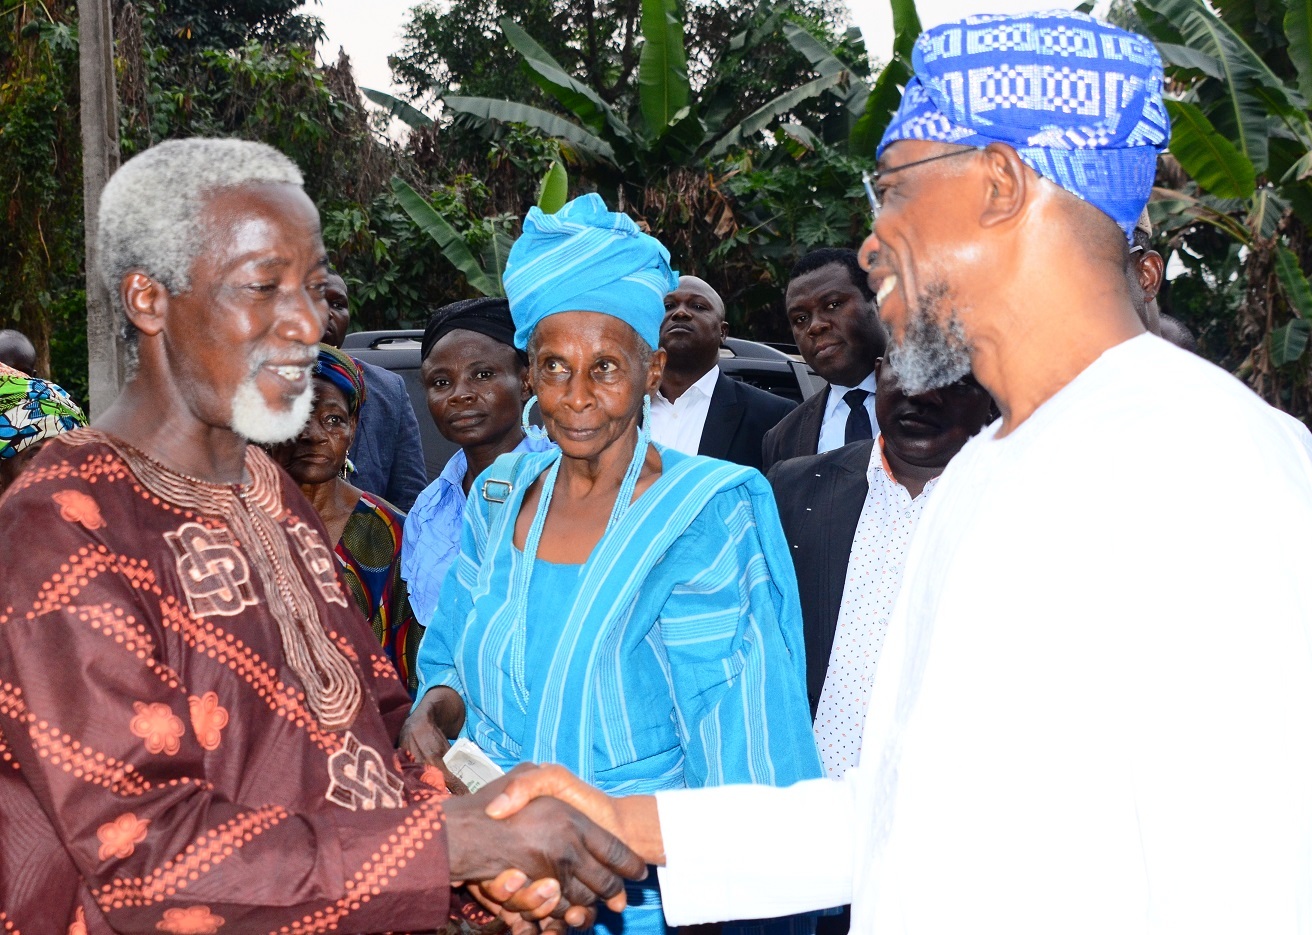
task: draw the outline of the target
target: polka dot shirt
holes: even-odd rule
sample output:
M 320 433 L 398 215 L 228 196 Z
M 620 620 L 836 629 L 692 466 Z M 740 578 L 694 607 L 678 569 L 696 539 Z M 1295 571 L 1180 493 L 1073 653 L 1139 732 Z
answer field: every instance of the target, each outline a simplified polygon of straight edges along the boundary
M 873 681 L 888 622 L 901 583 L 908 547 L 925 502 L 937 479 L 931 480 L 914 500 L 906 489 L 893 478 L 882 455 L 882 436 L 867 469 L 868 489 L 852 545 L 834 641 L 815 721 L 815 733 L 824 765 L 831 778 L 840 778 L 859 762 L 863 729 Z

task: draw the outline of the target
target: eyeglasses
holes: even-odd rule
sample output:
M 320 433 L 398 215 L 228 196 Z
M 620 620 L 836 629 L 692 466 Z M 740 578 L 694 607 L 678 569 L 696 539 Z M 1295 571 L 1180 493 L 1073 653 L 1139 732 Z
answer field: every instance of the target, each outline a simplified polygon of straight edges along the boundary
M 864 186 L 872 212 L 872 223 L 878 219 L 882 207 L 875 191 L 874 185 L 882 178 L 888 175 L 921 165 L 966 154 L 982 151 L 985 147 L 975 146 L 940 154 L 872 173 L 863 170 L 862 178 Z

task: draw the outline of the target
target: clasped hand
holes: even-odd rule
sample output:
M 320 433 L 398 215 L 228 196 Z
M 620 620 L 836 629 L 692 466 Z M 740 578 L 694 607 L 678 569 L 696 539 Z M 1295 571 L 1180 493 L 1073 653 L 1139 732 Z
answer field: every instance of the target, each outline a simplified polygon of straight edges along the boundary
M 560 928 L 561 921 L 573 927 L 588 927 L 596 917 L 592 907 L 599 898 L 615 912 L 625 908 L 624 879 L 640 880 L 646 877 L 646 862 L 603 825 L 590 820 L 569 801 L 566 782 L 541 768 L 521 767 L 474 795 L 454 796 L 445 802 L 452 881 L 480 881 L 475 893 L 483 899 L 532 920 L 548 920 L 543 928 Z M 611 801 L 562 770 L 573 782 L 604 800 Z M 578 802 L 593 807 L 597 802 L 577 793 Z

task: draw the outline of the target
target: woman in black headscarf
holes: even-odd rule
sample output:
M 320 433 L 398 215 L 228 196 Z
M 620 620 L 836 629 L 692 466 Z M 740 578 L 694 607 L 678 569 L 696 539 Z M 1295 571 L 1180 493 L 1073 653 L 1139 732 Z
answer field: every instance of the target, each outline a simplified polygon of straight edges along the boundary
M 528 386 L 525 355 L 514 348 L 514 326 L 506 298 L 481 298 L 460 301 L 443 307 L 431 315 L 422 340 L 421 376 L 431 417 L 444 438 L 462 447 L 448 462 L 439 477 L 422 492 L 406 519 L 402 553 L 402 575 L 408 584 L 411 606 L 419 623 L 426 625 L 436 608 L 443 579 L 457 553 L 467 494 L 474 479 L 502 454 L 514 451 L 541 451 L 553 445 L 547 437 L 521 426 L 522 407 L 532 394 Z

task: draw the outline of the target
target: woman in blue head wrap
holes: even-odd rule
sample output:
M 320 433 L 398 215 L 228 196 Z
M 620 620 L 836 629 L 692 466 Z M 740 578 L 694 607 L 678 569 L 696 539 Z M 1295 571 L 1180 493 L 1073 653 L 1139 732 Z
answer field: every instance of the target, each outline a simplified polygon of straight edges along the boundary
M 590 194 L 550 216 L 531 209 L 503 277 L 516 327 L 515 344 L 528 354 L 530 383 L 547 432 L 558 448 L 502 456 L 473 483 L 460 548 L 419 651 L 419 698 L 401 739 L 417 756 L 435 760 L 456 735 L 473 741 L 504 770 L 525 761 L 562 763 L 607 791 L 620 794 L 729 783 L 785 784 L 821 776 L 805 690 L 800 608 L 795 578 L 769 486 L 757 470 L 685 454 L 650 443 L 645 411 L 660 382 L 665 356 L 657 342 L 666 294 L 678 284 L 663 246 Z M 654 875 L 629 889 L 623 920 L 603 909 L 597 928 L 634 934 L 665 932 Z

